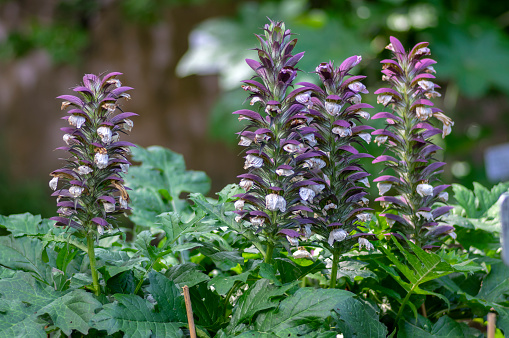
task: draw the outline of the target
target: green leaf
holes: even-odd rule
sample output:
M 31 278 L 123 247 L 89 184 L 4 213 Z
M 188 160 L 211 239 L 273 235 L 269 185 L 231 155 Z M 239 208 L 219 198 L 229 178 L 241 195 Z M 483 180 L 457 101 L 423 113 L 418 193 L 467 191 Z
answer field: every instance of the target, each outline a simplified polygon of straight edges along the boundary
M 191 287 L 196 285 L 202 282 L 210 280 L 210 277 L 203 273 L 202 269 L 199 265 L 192 263 L 186 263 L 171 267 L 166 271 L 165 276 L 175 283 L 181 287 L 185 285 Z
M 48 284 L 52 284 L 53 279 L 50 266 L 42 260 L 44 248 L 43 242 L 35 238 L 23 237 L 19 237 L 15 239 L 12 235 L 0 237 L 0 261 L 3 266 L 10 268 L 14 270 L 19 270 L 33 273 L 36 278 Z
M 323 289 L 301 288 L 293 295 L 283 300 L 280 304 L 279 308 L 259 315 L 255 324 L 255 329 L 259 331 L 276 333 L 286 329 L 291 329 L 302 325 L 306 325 L 313 329 L 320 327 L 325 319 L 330 316 L 332 311 L 337 303 L 346 298 L 352 297 L 355 295 L 345 290 L 333 289 Z
M 209 287 L 213 286 L 216 292 L 221 295 L 225 296 L 237 281 L 244 283 L 246 283 L 247 279 L 251 273 L 251 271 L 247 271 L 237 275 L 225 277 L 223 276 L 217 276 L 211 279 L 208 283 Z
M 101 330 L 106 330 L 109 335 L 122 330 L 126 337 L 184 337 L 183 333 L 179 328 L 185 326 L 184 322 L 187 320 L 184 300 L 174 283 L 159 273 L 155 272 L 151 272 L 149 276 L 150 285 L 149 290 L 158 305 L 153 306 L 150 302 L 135 295 L 128 295 L 118 294 L 114 295 L 117 302 L 105 305 L 101 311 L 91 319 L 94 328 Z
M 483 280 L 481 288 L 478 293 L 477 297 L 482 299 L 488 302 L 498 303 L 506 301 L 509 294 L 509 268 L 503 263 L 502 262 L 495 264 L 491 265 L 491 271 Z
M 115 275 L 107 280 L 107 286 L 111 291 L 113 293 L 129 294 L 133 294 L 135 290 L 136 284 L 134 278 L 134 274 L 132 270 L 127 270 Z
M 126 271 L 138 268 L 138 269 L 142 269 L 140 266 L 142 262 L 149 260 L 144 257 L 140 257 L 138 253 L 132 253 L 124 251 L 116 251 L 108 250 L 100 248 L 96 248 L 95 251 L 97 262 L 97 266 L 103 275 L 104 278 L 107 279 L 125 271 Z
M 348 260 L 339 262 L 338 277 L 345 277 L 349 279 L 352 284 L 355 280 L 355 277 L 369 278 L 373 278 L 378 280 L 377 276 L 371 271 L 366 268 L 369 263 L 356 260 Z
M 385 325 L 379 321 L 377 311 L 368 303 L 356 298 L 351 297 L 341 299 L 334 308 L 332 317 L 337 331 L 348 337 L 386 337 L 388 333 Z
M 419 320 L 416 322 L 412 322 L 406 321 L 399 324 L 400 330 L 398 333 L 398 338 L 421 338 L 454 337 L 476 337 L 480 335 L 479 331 L 473 328 L 468 327 L 465 323 L 460 323 L 447 316 L 440 317 L 437 322 L 433 325 L 426 319 L 419 315 Z
M 279 301 L 274 298 L 283 296 L 288 290 L 294 287 L 298 283 L 292 283 L 279 287 L 272 285 L 268 279 L 260 279 L 245 292 L 242 295 L 239 299 L 234 309 L 230 324 L 227 329 L 227 332 L 235 333 L 235 328 L 240 324 L 249 323 L 254 316 L 261 311 L 276 307 L 279 305 Z
M 407 260 L 406 264 L 400 261 L 391 250 L 385 248 L 381 248 L 388 258 L 408 281 L 408 282 L 403 279 L 398 272 L 379 261 L 379 266 L 394 278 L 405 290 L 409 294 L 413 293 L 425 295 L 433 295 L 438 297 L 445 301 L 449 305 L 449 300 L 443 295 L 422 289 L 419 286 L 424 283 L 447 275 L 455 271 L 450 264 L 445 262 L 437 255 L 433 253 L 428 253 L 409 241 L 407 243 L 414 253 L 412 253 L 403 248 L 399 242 L 393 236 L 393 242 Z M 404 307 L 406 304 L 402 304 Z
M 266 278 L 272 282 L 277 286 L 281 286 L 282 285 L 280 281 L 278 280 L 276 276 L 274 267 L 270 264 L 264 262 L 260 264 L 260 268 L 259 273 L 262 278 Z
M 314 262 L 310 265 L 306 266 L 302 266 L 297 264 L 293 261 L 287 258 L 274 258 L 278 270 L 280 274 L 281 279 L 283 283 L 287 283 L 295 281 L 300 279 L 310 273 L 318 271 L 325 268 L 325 263 L 318 261 Z
M 201 283 L 190 288 L 190 294 L 193 312 L 195 319 L 195 324 L 202 327 L 213 331 L 217 331 L 221 327 L 230 320 L 226 315 L 225 302 L 217 293 L 209 289 L 206 283 Z
M 452 188 L 454 192 L 454 197 L 459 205 L 463 208 L 467 216 L 473 218 L 477 217 L 477 211 L 476 213 L 477 208 L 476 201 L 474 193 L 465 187 L 459 184 L 452 184 Z
M 25 336 L 25 332 L 30 337 L 37 337 L 44 333 L 44 327 L 51 324 L 41 318 L 48 316 L 53 324 L 62 330 L 65 334 L 70 335 L 73 330 L 77 330 L 86 335 L 90 327 L 88 323 L 90 319 L 101 305 L 91 294 L 81 290 L 74 290 L 68 293 L 56 291 L 51 287 L 45 285 L 36 280 L 26 273 L 18 272 L 13 277 L 0 280 L 1 305 L 0 326 L 0 336 L 8 336 L 9 332 L 13 336 Z
M 188 203 L 180 198 L 181 193 L 185 192 L 206 194 L 210 188 L 210 180 L 204 172 L 186 170 L 183 156 L 159 146 L 152 146 L 147 148 L 138 147 L 132 149 L 134 161 L 142 162 L 140 166 L 131 168 L 125 178 L 127 185 L 133 189 L 130 193 L 132 201 L 131 205 L 133 209 L 131 218 L 137 225 L 154 227 L 157 222 L 157 215 L 171 210 L 180 213 L 189 207 Z
M 5 216 L 0 215 L 0 226 L 4 227 L 11 232 L 14 237 L 17 237 L 27 235 L 31 235 L 44 234 L 48 229 L 46 228 L 47 224 L 46 223 L 42 224 L 41 222 L 42 220 L 40 215 L 33 215 L 29 213 L 23 213 L 25 214 L 20 214 Z

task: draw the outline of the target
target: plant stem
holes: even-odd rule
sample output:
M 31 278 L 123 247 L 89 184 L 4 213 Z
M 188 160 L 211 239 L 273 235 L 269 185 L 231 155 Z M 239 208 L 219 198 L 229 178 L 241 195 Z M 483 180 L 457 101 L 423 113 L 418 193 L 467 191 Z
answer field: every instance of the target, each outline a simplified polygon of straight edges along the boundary
M 397 325 L 398 321 L 401 316 L 403 312 L 403 310 L 410 297 L 413 292 L 413 289 L 409 291 L 404 299 L 401 304 L 401 306 L 399 310 L 395 320 L 395 324 Z
M 145 278 L 151 270 L 152 270 L 153 266 L 157 260 L 156 258 L 147 268 L 146 271 L 140 279 L 140 280 L 137 285 L 134 291 L 135 296 L 136 295 L 140 289 L 145 279 Z
M 271 262 L 273 253 L 274 245 L 272 242 L 273 241 L 269 241 L 267 245 L 267 249 L 265 257 L 265 263 L 269 263 Z
M 100 295 L 100 288 L 98 278 L 98 273 L 96 268 L 95 247 L 94 243 L 95 241 L 93 233 L 88 233 L 87 236 L 87 242 L 88 254 L 90 263 L 90 267 L 92 276 L 94 292 L 95 295 L 98 296 Z
M 337 275 L 339 260 L 339 252 L 338 250 L 334 250 L 333 255 L 332 268 L 331 273 L 330 288 L 332 289 L 336 287 L 337 279 Z

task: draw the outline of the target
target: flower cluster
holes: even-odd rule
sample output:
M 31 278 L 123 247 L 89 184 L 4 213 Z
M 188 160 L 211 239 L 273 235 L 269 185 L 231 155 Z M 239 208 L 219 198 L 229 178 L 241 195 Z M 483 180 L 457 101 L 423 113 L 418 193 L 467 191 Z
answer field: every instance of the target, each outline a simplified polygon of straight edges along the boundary
M 368 174 L 359 163 L 359 159 L 374 157 L 358 151 L 353 145 L 371 141 L 369 130 L 375 129 L 360 123 L 371 118 L 366 109 L 374 107 L 361 102 L 361 94 L 368 94 L 367 88 L 361 82 L 366 76 L 351 76 L 350 72 L 361 60 L 361 56 L 353 56 L 346 59 L 340 66 L 335 68 L 332 62 L 320 64 L 316 69 L 323 85 L 324 89 L 310 83 L 302 83 L 297 101 L 303 101 L 302 97 L 311 96 L 309 107 L 307 114 L 310 121 L 309 126 L 315 138 L 314 151 L 322 154 L 318 159 L 324 164 L 307 172 L 306 177 L 321 184 L 300 188 L 301 202 L 310 206 L 313 216 L 306 219 L 312 224 L 312 230 L 322 238 L 322 245 L 332 253 L 337 261 L 340 255 L 351 250 L 354 245 L 358 243 L 360 247 L 373 248 L 372 244 L 365 238 L 370 235 L 361 232 L 358 225 L 371 219 L 366 189 L 369 185 Z
M 116 77 L 122 73 L 112 72 L 101 78 L 95 75 L 88 74 L 83 77 L 83 85 L 73 88 L 81 96 L 65 95 L 57 97 L 63 100 L 61 110 L 69 108 L 67 116 L 62 118 L 69 122 L 69 127 L 60 128 L 65 133 L 63 139 L 67 146 L 58 148 L 69 152 L 70 156 L 66 160 L 66 164 L 61 168 L 51 173 L 52 178 L 49 183 L 50 188 L 55 191 L 51 196 L 57 196 L 58 216 L 50 218 L 56 221 L 57 226 L 70 226 L 85 234 L 101 235 L 114 224 L 115 216 L 128 210 L 129 196 L 121 175 L 127 172 L 130 164 L 127 158 L 130 152 L 131 143 L 119 140 L 120 133 L 130 132 L 134 123 L 128 118 L 138 114 L 122 111 L 117 103 L 119 99 L 131 97 L 125 92 L 133 88 L 123 86 Z
M 391 108 L 391 112 L 379 112 L 372 119 L 386 118 L 386 128 L 374 131 L 375 141 L 378 145 L 384 144 L 393 155 L 380 155 L 372 163 L 385 162 L 386 170 L 393 170 L 396 175 L 384 175 L 375 179 L 380 195 L 377 199 L 386 209 L 396 211 L 397 214 L 387 212 L 383 214 L 395 233 L 401 233 L 422 247 L 430 247 L 441 237 L 448 234 L 454 236 L 453 227 L 439 224 L 439 218 L 448 212 L 452 207 L 446 206 L 435 207 L 436 202 L 447 202 L 448 194 L 444 190 L 449 186 L 445 185 L 432 186 L 433 182 L 438 180 L 439 169 L 446 163 L 436 161 L 433 156 L 441 148 L 432 142 L 431 137 L 439 133 L 444 137 L 449 134 L 454 123 L 439 109 L 434 107 L 430 99 L 441 96 L 436 90 L 439 86 L 433 82 L 435 70 L 432 65 L 437 62 L 427 57 L 430 53 L 427 42 L 418 43 L 408 54 L 397 38 L 391 37 L 390 43 L 386 48 L 393 52 L 394 58 L 381 61 L 383 65 L 383 80 L 390 83 L 392 87 L 379 89 L 374 93 L 378 95 L 377 102 Z M 434 119 L 441 121 L 443 129 L 434 128 L 430 121 Z M 386 196 L 390 192 L 395 192 L 394 196 Z
M 243 89 L 250 93 L 250 104 L 259 108 L 258 112 L 246 109 L 240 110 L 233 113 L 239 115 L 239 120 L 247 120 L 248 124 L 240 134 L 240 145 L 246 147 L 245 168 L 249 172 L 240 176 L 240 186 L 247 192 L 239 195 L 235 205 L 237 221 L 246 220 L 248 225 L 254 232 L 263 234 L 267 242 L 269 259 L 273 248 L 282 234 L 296 237 L 300 235 L 295 229 L 297 225 L 294 216 L 299 210 L 299 188 L 308 184 L 301 174 L 304 165 L 315 166 L 321 164 L 313 162 L 312 155 L 306 153 L 309 149 L 303 138 L 313 143 L 313 134 L 306 129 L 306 116 L 300 112 L 302 106 L 296 102 L 293 93 L 287 94 L 288 89 L 292 84 L 298 70 L 296 66 L 305 53 L 291 54 L 298 40 L 291 38 L 290 30 L 285 29 L 284 23 L 271 21 L 265 28 L 265 36 L 257 35 L 262 47 L 257 50 L 260 61 L 249 59 L 245 60 L 255 72 L 261 82 L 254 80 L 243 81 Z

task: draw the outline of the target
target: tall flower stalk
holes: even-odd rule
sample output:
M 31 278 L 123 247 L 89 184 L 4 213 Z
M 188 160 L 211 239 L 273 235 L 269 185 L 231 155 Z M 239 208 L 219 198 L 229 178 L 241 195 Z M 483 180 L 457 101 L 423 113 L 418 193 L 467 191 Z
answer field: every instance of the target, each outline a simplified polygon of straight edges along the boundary
M 368 94 L 367 88 L 361 82 L 366 76 L 351 76 L 350 72 L 361 60 L 361 56 L 353 56 L 346 59 L 340 66 L 335 68 L 332 62 L 320 64 L 316 69 L 324 89 L 309 83 L 302 83 L 301 94 L 312 95 L 312 105 L 308 112 L 315 138 L 314 150 L 324 155 L 320 157 L 324 165 L 309 171 L 305 176 L 319 183 L 320 189 L 315 186 L 300 187 L 300 200 L 312 210 L 313 217 L 306 217 L 312 225 L 311 230 L 319 235 L 321 245 L 332 253 L 332 266 L 330 287 L 335 288 L 338 264 L 341 256 L 352 249 L 355 244 L 370 249 L 374 246 L 365 238 L 369 236 L 358 227 L 371 219 L 369 204 L 366 189 L 369 185 L 368 174 L 358 161 L 363 158 L 373 158 L 373 156 L 359 151 L 353 145 L 370 142 L 371 136 L 368 131 L 375 128 L 362 125 L 362 121 L 370 118 L 370 114 L 365 110 L 373 106 L 361 102 L 361 94 Z
M 427 57 L 430 53 L 427 42 L 418 43 L 408 54 L 398 39 L 391 37 L 390 43 L 386 48 L 393 52 L 394 58 L 381 61 L 383 65 L 383 80 L 390 84 L 390 88 L 377 89 L 378 102 L 391 109 L 391 112 L 379 112 L 372 119 L 385 118 L 387 122 L 386 128 L 374 131 L 375 141 L 378 145 L 386 144 L 386 150 L 394 156 L 384 154 L 376 158 L 373 163 L 384 162 L 386 166 L 385 170 L 391 171 L 396 175 L 383 175 L 375 179 L 381 196 L 376 199 L 386 208 L 386 212 L 381 215 L 386 217 L 394 233 L 401 233 L 416 244 L 424 248 L 430 248 L 442 237 L 448 234 L 454 236 L 454 227 L 447 225 L 441 225 L 438 220 L 452 208 L 448 206 L 436 206 L 436 202 L 447 202 L 448 193 L 444 191 L 449 185 L 433 185 L 445 162 L 438 162 L 434 157 L 435 153 L 443 149 L 433 143 L 432 136 L 440 133 L 444 137 L 449 134 L 454 123 L 429 100 L 441 96 L 435 89 L 440 87 L 433 82 L 435 70 L 432 65 L 437 62 Z M 442 123 L 442 129 L 436 128 L 431 124 L 435 119 Z M 386 194 L 393 191 L 392 197 Z
M 83 84 L 73 89 L 80 96 L 64 95 L 57 97 L 63 100 L 61 110 L 70 108 L 64 118 L 71 125 L 60 129 L 65 133 L 63 139 L 67 146 L 58 148 L 69 153 L 64 166 L 51 173 L 50 188 L 55 191 L 51 196 L 57 196 L 58 216 L 50 218 L 56 221 L 56 226 L 69 227 L 74 228 L 79 234 L 87 239 L 87 248 L 93 282 L 93 292 L 99 296 L 100 290 L 95 255 L 95 241 L 114 225 L 116 216 L 128 210 L 129 197 L 121 175 L 127 173 L 130 163 L 127 158 L 130 152 L 131 143 L 119 140 L 120 133 L 130 132 L 134 123 L 128 118 L 138 114 L 122 111 L 117 101 L 122 98 L 129 99 L 130 95 L 125 92 L 133 88 L 123 86 L 116 77 L 122 73 L 114 72 L 101 77 L 89 73 L 83 77 Z
M 294 95 L 287 95 L 288 88 L 292 85 L 297 73 L 297 63 L 305 53 L 291 54 L 298 40 L 291 38 L 291 32 L 285 28 L 284 22 L 271 22 L 264 27 L 265 35 L 256 35 L 262 47 L 257 49 L 259 60 L 246 59 L 247 64 L 257 73 L 254 79 L 244 81 L 243 89 L 250 93 L 250 104 L 256 107 L 258 111 L 244 109 L 232 113 L 239 115 L 239 120 L 247 120 L 248 124 L 240 134 L 240 145 L 246 147 L 244 169 L 249 171 L 241 176 L 240 186 L 247 192 L 239 195 L 235 205 L 238 222 L 244 221 L 249 230 L 260 234 L 266 245 L 265 262 L 271 262 L 274 248 L 282 235 L 296 237 L 301 234 L 294 229 L 298 227 L 293 214 L 299 207 L 299 187 L 307 183 L 301 181 L 300 173 L 304 159 L 302 155 L 308 148 L 301 140 L 301 133 L 306 131 L 299 127 L 305 127 L 306 117 L 300 113 L 301 105 L 295 103 Z

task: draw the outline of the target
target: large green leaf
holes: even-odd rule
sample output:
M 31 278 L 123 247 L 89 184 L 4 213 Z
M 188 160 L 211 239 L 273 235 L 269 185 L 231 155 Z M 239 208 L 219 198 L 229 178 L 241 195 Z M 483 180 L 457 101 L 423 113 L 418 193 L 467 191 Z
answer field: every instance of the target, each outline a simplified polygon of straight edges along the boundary
M 293 295 L 283 300 L 277 309 L 264 313 L 259 314 L 256 320 L 255 329 L 262 332 L 275 333 L 285 330 L 295 328 L 303 325 L 307 326 L 310 330 L 315 329 L 323 325 L 324 320 L 331 315 L 331 311 L 334 309 L 335 305 L 343 299 L 352 297 L 355 295 L 345 290 L 333 289 L 323 289 L 301 288 Z
M 408 321 L 399 324 L 400 329 L 398 333 L 398 338 L 418 338 L 463 337 L 467 338 L 480 336 L 480 332 L 473 328 L 468 327 L 465 323 L 460 323 L 446 316 L 441 316 L 434 325 L 426 319 L 421 316 L 419 320 L 410 322 Z
M 140 266 L 142 262 L 147 261 L 147 258 L 141 256 L 137 253 L 128 252 L 124 251 L 116 251 L 108 250 L 101 248 L 96 248 L 95 250 L 98 268 L 106 279 L 106 280 L 120 273 L 131 270 L 136 269 L 142 269 Z
M 292 283 L 279 287 L 271 284 L 269 280 L 265 279 L 260 279 L 246 291 L 243 294 L 239 299 L 234 309 L 230 324 L 227 329 L 228 332 L 235 333 L 235 328 L 240 324 L 249 323 L 255 315 L 261 311 L 277 307 L 279 304 L 279 300 L 274 298 L 283 296 L 287 291 L 296 285 L 296 283 Z
M 214 331 L 216 331 L 230 320 L 227 315 L 226 301 L 215 292 L 208 288 L 206 283 L 201 283 L 190 288 L 190 296 L 195 320 L 195 324 L 204 328 Z
M 150 302 L 135 295 L 115 294 L 116 302 L 104 306 L 102 311 L 93 317 L 92 322 L 95 329 L 102 330 L 106 330 L 110 335 L 121 330 L 126 337 L 179 337 L 184 336 L 180 328 L 186 325 L 186 312 L 183 297 L 173 282 L 168 279 L 161 274 L 156 272 L 151 272 L 149 276 L 150 285 L 148 290 L 157 303 L 155 306 Z
M 502 262 L 495 264 L 491 265 L 491 271 L 483 280 L 481 288 L 478 293 L 477 297 L 491 303 L 501 303 L 507 301 L 509 294 L 509 268 Z
M 131 205 L 133 209 L 131 218 L 137 225 L 154 227 L 157 222 L 157 215 L 168 211 L 181 212 L 188 207 L 188 203 L 180 198 L 182 192 L 207 193 L 210 188 L 210 180 L 204 172 L 186 170 L 183 156 L 163 147 L 152 146 L 145 149 L 141 147 L 133 148 L 133 159 L 142 165 L 130 169 L 125 179 L 128 186 L 133 189 L 130 193 L 132 201 Z
M 181 287 L 185 285 L 191 287 L 200 283 L 206 281 L 210 280 L 210 277 L 203 272 L 201 267 L 196 264 L 192 263 L 186 263 L 173 266 L 168 269 L 165 274 L 170 280 Z
M 355 277 L 367 278 L 371 278 L 378 279 L 376 275 L 373 272 L 366 268 L 369 263 L 364 262 L 357 260 L 347 260 L 339 262 L 338 274 L 338 278 L 345 277 L 349 279 L 352 284 L 355 280 Z
M 444 261 L 437 255 L 433 253 L 425 251 L 410 241 L 406 241 L 413 253 L 403 248 L 401 244 L 393 236 L 393 242 L 405 258 L 407 263 L 401 262 L 391 250 L 386 248 L 381 247 L 387 257 L 395 266 L 399 272 L 391 267 L 387 266 L 381 262 L 379 262 L 380 267 L 382 268 L 397 281 L 399 285 L 403 287 L 408 294 L 416 293 L 417 294 L 437 296 L 449 305 L 449 300 L 441 294 L 425 290 L 419 287 L 424 283 L 447 275 L 455 271 L 451 265 Z
M 337 331 L 348 337 L 386 337 L 388 333 L 385 325 L 378 320 L 378 312 L 368 303 L 356 298 L 350 297 L 348 298 L 343 298 L 338 302 L 334 308 L 332 317 Z
M 48 284 L 52 284 L 53 281 L 51 269 L 52 270 L 51 266 L 42 260 L 44 248 L 43 242 L 36 238 L 22 237 L 15 238 L 11 235 L 0 237 L 0 261 L 3 266 L 16 270 L 20 270 L 33 273 L 38 279 Z
M 86 335 L 90 329 L 89 322 L 95 312 L 102 305 L 91 294 L 81 290 L 74 290 L 68 293 L 56 291 L 51 287 L 42 284 L 26 273 L 18 272 L 14 277 L 0 280 L 1 306 L 0 313 L 0 336 L 10 336 L 45 337 L 44 326 L 54 325 L 69 336 L 74 329 Z
M 287 283 L 295 281 L 300 279 L 308 274 L 318 271 L 325 268 L 325 264 L 320 261 L 313 262 L 312 264 L 305 266 L 298 265 L 297 263 L 288 258 L 275 258 L 277 269 L 280 273 L 280 277 L 283 283 Z
M 25 235 L 33 235 L 42 234 L 47 231 L 47 223 L 41 223 L 42 220 L 40 215 L 33 215 L 29 213 L 23 213 L 25 214 L 20 214 L 5 216 L 0 215 L 0 226 L 4 227 L 12 233 L 14 237 L 17 237 Z

